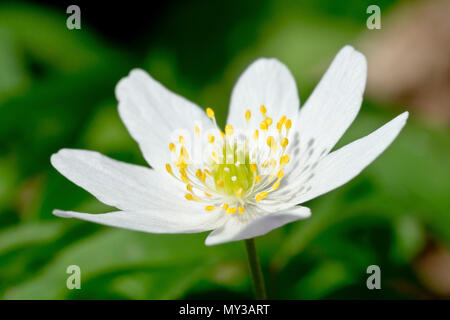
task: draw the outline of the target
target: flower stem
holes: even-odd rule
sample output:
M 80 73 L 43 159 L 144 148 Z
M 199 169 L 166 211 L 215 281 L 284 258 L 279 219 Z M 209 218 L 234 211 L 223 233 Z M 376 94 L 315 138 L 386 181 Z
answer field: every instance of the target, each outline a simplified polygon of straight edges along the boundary
M 259 259 L 256 249 L 255 242 L 254 238 L 245 240 L 245 242 L 249 263 L 254 287 L 256 295 L 256 299 L 263 300 L 267 299 L 267 295 L 265 289 L 263 277 Z

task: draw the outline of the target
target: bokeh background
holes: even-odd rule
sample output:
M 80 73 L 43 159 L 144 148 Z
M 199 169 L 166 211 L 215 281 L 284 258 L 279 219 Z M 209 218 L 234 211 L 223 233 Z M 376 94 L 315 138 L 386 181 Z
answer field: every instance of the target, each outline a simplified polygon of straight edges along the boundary
M 134 67 L 144 68 L 169 88 L 204 107 L 214 106 L 221 125 L 225 122 L 230 91 L 238 76 L 249 63 L 261 56 L 277 57 L 295 74 L 302 102 L 306 99 L 338 50 L 345 44 L 351 44 L 367 55 L 369 79 L 361 112 L 338 146 L 363 136 L 405 110 L 411 113 L 408 123 L 392 146 L 359 176 L 343 187 L 308 203 L 314 213 L 310 219 L 285 226 L 257 239 L 270 299 L 425 299 L 450 297 L 450 21 L 450 1 L 334 0 L 296 1 L 264 0 L 250 1 L 231 0 L 227 1 L 170 1 L 141 4 L 128 1 L 119 4 L 87 1 L 1 2 L 0 7 L 0 299 L 142 299 L 253 298 L 252 290 L 243 243 L 231 243 L 213 247 L 203 246 L 205 235 L 151 235 L 54 217 L 50 212 L 55 208 L 89 212 L 106 212 L 108 208 L 60 175 L 49 164 L 50 155 L 63 147 L 97 150 L 113 158 L 138 164 L 145 164 L 136 144 L 128 134 L 118 115 L 114 85 Z M 382 290 L 368 290 L 366 268 L 373 264 L 381 266 Z M 80 266 L 82 274 L 81 290 L 68 290 L 66 268 L 74 264 Z M 382 30 L 368 30 L 366 8 L 372 4 L 380 5 Z M 81 30 L 68 30 L 66 9 L 72 3 L 81 7 Z

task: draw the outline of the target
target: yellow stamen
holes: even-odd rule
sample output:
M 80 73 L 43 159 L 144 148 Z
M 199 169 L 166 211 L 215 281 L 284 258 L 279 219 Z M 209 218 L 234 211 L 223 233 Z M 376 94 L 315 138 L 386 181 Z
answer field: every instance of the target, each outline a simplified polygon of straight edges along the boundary
M 186 189 L 190 192 L 192 192 L 192 186 L 189 182 L 186 186 Z
M 259 135 L 259 131 L 257 130 L 255 130 L 253 134 L 253 138 L 254 140 L 258 140 Z
M 183 136 L 179 136 L 179 143 L 183 145 L 185 141 L 184 137 Z
M 260 176 L 256 176 L 255 179 L 255 183 L 260 184 L 258 183 L 262 183 L 261 182 L 262 177 Z
M 267 127 L 271 127 L 270 126 L 273 122 L 272 118 L 268 117 L 265 119 L 265 121 L 267 125 Z
M 171 168 L 170 164 L 167 163 L 165 166 L 166 169 L 168 173 L 173 174 L 172 168 Z
M 227 126 L 226 124 L 225 131 L 226 135 L 230 136 L 231 135 L 232 135 L 234 130 L 233 129 L 232 125 L 228 124 Z
M 220 180 L 217 182 L 217 186 L 219 187 L 223 187 L 224 185 L 224 181 Z
M 269 136 L 267 139 L 267 145 L 270 147 L 272 147 L 276 142 L 274 137 L 273 136 Z
M 251 111 L 249 110 L 247 110 L 245 114 L 246 123 L 247 122 L 250 120 L 251 116 Z
M 229 207 L 226 211 L 227 214 L 232 214 L 236 212 L 236 207 Z
M 289 130 L 292 126 L 292 121 L 289 119 L 288 119 L 285 124 L 286 129 L 289 131 Z
M 287 164 L 287 162 L 288 164 L 290 160 L 289 155 L 285 154 L 287 155 L 282 156 L 280 159 L 280 166 L 283 166 Z
M 273 159 L 270 160 L 270 165 L 275 168 L 277 164 L 275 160 Z
M 252 172 L 256 172 L 257 170 L 257 165 L 253 163 L 251 164 L 250 165 L 250 169 Z
M 284 174 L 283 170 L 279 170 L 277 175 L 278 179 L 282 179 L 284 175 Z
M 229 206 L 227 203 L 224 203 L 222 207 L 223 210 L 227 210 Z
M 263 105 L 261 105 L 260 107 L 260 111 L 264 116 L 266 114 L 267 110 L 265 106 Z
M 186 195 L 185 193 L 185 198 L 190 201 L 194 199 L 194 196 L 192 194 L 188 193 Z
M 207 108 L 206 111 L 207 116 L 213 120 L 215 119 L 215 115 L 213 110 L 211 108 Z
M 264 131 L 267 130 L 268 126 L 267 128 L 267 123 L 264 121 L 263 120 L 260 124 L 260 129 Z
M 196 134 L 199 134 L 200 132 L 200 130 L 198 126 L 196 125 L 195 124 L 194 130 Z
M 280 185 L 280 181 L 279 180 L 272 186 L 271 190 L 273 191 L 277 189 L 278 189 L 278 188 Z
M 242 206 L 239 206 L 238 210 L 240 214 L 243 214 L 245 210 L 244 209 Z
M 282 128 L 282 123 L 278 122 L 276 126 L 279 133 L 280 134 L 281 134 Z
M 169 143 L 169 150 L 173 152 L 175 149 L 175 144 L 173 143 Z
M 283 148 L 287 148 L 285 147 L 287 146 L 289 142 L 287 138 L 283 138 L 280 143 L 280 144 Z
M 212 144 L 213 142 L 214 144 L 215 139 L 214 135 L 210 134 L 208 134 L 208 142 Z
M 180 176 L 181 180 L 185 183 L 189 183 L 190 182 L 186 174 L 181 174 Z
M 209 205 L 205 207 L 206 212 L 207 211 L 211 211 L 215 210 L 215 207 L 210 205 Z
M 204 192 L 205 195 L 209 197 L 212 197 L 212 195 L 206 192 Z

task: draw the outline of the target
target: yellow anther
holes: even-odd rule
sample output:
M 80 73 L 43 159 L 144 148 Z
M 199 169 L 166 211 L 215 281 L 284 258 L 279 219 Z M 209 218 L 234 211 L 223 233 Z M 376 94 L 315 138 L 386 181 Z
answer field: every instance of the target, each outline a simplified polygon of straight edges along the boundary
M 272 186 L 271 190 L 273 191 L 277 189 L 278 189 L 278 188 L 280 185 L 280 181 L 279 180 Z
M 192 192 L 192 186 L 189 182 L 186 186 L 186 189 L 190 192 Z
M 251 111 L 249 110 L 248 109 L 245 113 L 245 118 L 247 122 L 250 120 L 251 116 Z
M 215 206 L 214 206 L 209 205 L 205 207 L 206 212 L 207 211 L 211 211 L 215 210 Z
M 208 134 L 208 142 L 210 143 L 214 143 L 215 139 L 214 135 L 210 134 Z
M 276 126 L 277 130 L 278 130 L 279 134 L 281 134 L 282 128 L 282 123 L 280 122 L 278 122 Z
M 290 159 L 289 155 L 285 154 L 287 155 L 282 156 L 280 159 L 280 166 L 283 166 L 287 164 L 288 162 L 289 164 Z
M 211 172 L 207 169 L 204 169 L 204 172 L 209 175 L 212 176 Z
M 179 156 L 176 162 L 175 163 L 176 166 L 180 168 L 186 168 L 187 166 L 188 165 L 184 162 L 184 158 L 183 156 Z
M 222 138 L 225 137 L 225 134 L 221 129 L 220 132 Z
M 255 200 L 258 202 L 260 202 L 262 199 L 262 195 L 260 194 L 258 194 L 255 196 Z
M 167 172 L 171 174 L 173 174 L 173 172 L 170 164 L 167 163 L 165 166 Z
M 286 129 L 289 130 L 292 126 L 292 121 L 289 119 L 288 119 L 285 124 Z
M 183 136 L 179 136 L 179 143 L 183 145 L 185 141 L 184 137 Z
M 225 131 L 226 135 L 230 136 L 231 135 L 232 135 L 234 130 L 233 129 L 232 125 L 229 124 L 225 126 Z
M 201 169 L 197 169 L 196 172 L 196 177 L 200 179 L 201 179 L 203 173 Z
M 268 193 L 267 191 L 264 191 L 260 193 L 260 194 L 262 198 L 263 199 L 267 197 Z
M 194 196 L 192 194 L 188 193 L 186 195 L 185 193 L 185 198 L 190 201 L 194 199 Z
M 186 174 L 181 174 L 180 176 L 181 180 L 185 183 L 189 183 L 190 181 L 187 176 Z
M 207 116 L 212 119 L 214 120 L 215 118 L 214 112 L 211 108 L 207 108 L 206 111 Z
M 245 211 L 243 207 L 241 206 L 239 206 L 238 211 L 240 214 L 243 214 Z
M 289 142 L 288 138 L 283 138 L 280 143 L 280 145 L 284 148 L 286 148 Z
M 186 159 L 190 158 L 189 157 L 189 153 L 188 153 L 186 148 L 183 145 L 180 149 L 180 156 L 181 156 Z
M 227 214 L 232 214 L 236 212 L 236 207 L 229 207 L 226 211 Z
M 257 130 L 255 130 L 253 134 L 253 138 L 254 140 L 258 140 L 259 136 L 259 131 Z
M 284 171 L 283 170 L 279 170 L 277 175 L 278 179 L 282 179 L 284 176 Z
M 277 166 L 277 162 L 273 159 L 270 160 L 270 164 L 272 167 L 276 167 Z
M 256 172 L 257 170 L 257 165 L 253 163 L 251 164 L 250 165 L 250 169 L 252 172 Z
M 287 119 L 287 117 L 283 115 L 280 119 L 279 122 L 282 126 L 286 121 Z
M 217 186 L 219 187 L 223 187 L 224 185 L 224 181 L 220 180 L 218 181 L 217 182 Z
M 273 136 L 269 136 L 267 139 L 267 145 L 270 147 L 272 147 L 276 142 L 274 137 Z
M 270 126 L 273 122 L 272 118 L 268 117 L 265 119 L 265 121 L 267 125 L 267 127 L 271 127 Z
M 263 120 L 260 124 L 260 129 L 264 131 L 267 130 L 268 126 L 267 128 L 267 123 L 264 121 Z
M 204 192 L 205 195 L 209 197 L 212 197 L 212 195 L 206 192 Z
M 173 143 L 169 143 L 169 149 L 172 153 L 175 149 L 175 144 Z
M 194 129 L 195 133 L 198 134 L 200 133 L 200 130 L 198 126 L 196 125 L 195 124 Z
M 229 206 L 227 203 L 224 203 L 222 207 L 223 210 L 227 210 Z
M 236 196 L 238 197 L 242 197 L 244 189 L 243 191 L 243 188 L 239 188 L 236 192 Z
M 261 176 L 256 176 L 255 179 L 255 183 L 259 184 L 260 182 L 261 184 L 261 178 L 262 180 Z
M 263 105 L 261 105 L 260 107 L 260 111 L 264 116 L 266 114 L 267 110 L 265 106 Z

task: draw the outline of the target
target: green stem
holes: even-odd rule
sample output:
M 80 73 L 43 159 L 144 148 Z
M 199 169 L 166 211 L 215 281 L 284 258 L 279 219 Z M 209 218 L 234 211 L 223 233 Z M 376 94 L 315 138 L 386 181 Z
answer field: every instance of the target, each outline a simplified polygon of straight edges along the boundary
M 267 295 L 265 289 L 262 271 L 261 268 L 259 258 L 257 253 L 254 238 L 245 240 L 245 244 L 246 246 L 249 263 L 250 268 L 254 287 L 256 295 L 256 299 L 263 300 L 267 299 Z

